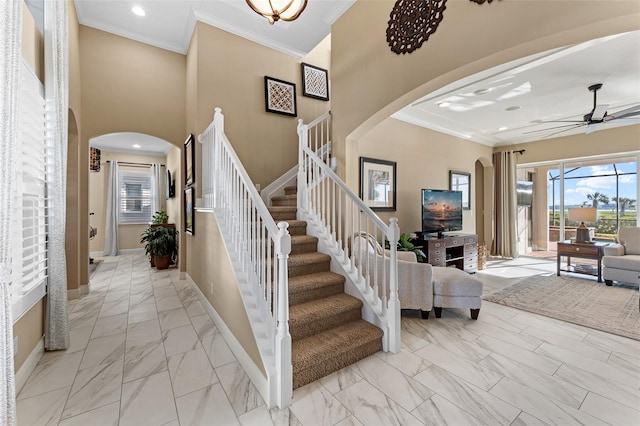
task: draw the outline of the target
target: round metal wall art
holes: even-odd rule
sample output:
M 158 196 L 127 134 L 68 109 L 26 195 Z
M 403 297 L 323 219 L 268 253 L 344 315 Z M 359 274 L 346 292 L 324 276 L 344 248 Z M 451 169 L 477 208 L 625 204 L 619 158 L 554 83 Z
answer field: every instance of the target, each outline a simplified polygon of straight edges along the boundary
M 488 3 L 492 3 L 494 1 L 492 0 L 469 0 L 472 2 L 476 3 L 480 5 L 486 2 Z
M 397 0 L 391 12 L 387 30 L 387 41 L 392 51 L 398 54 L 410 53 L 419 48 L 436 30 L 443 17 L 446 0 Z

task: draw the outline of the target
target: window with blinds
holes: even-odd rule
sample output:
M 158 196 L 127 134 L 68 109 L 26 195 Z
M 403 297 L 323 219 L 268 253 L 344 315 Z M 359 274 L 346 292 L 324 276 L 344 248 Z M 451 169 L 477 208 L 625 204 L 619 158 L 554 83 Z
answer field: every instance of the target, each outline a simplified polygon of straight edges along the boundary
M 120 170 L 119 175 L 120 187 L 119 196 L 120 200 L 119 219 L 119 223 L 128 224 L 145 224 L 150 222 L 153 214 L 152 207 L 154 205 L 153 194 L 151 183 L 151 171 L 132 171 Z
M 47 162 L 44 87 L 23 61 L 21 69 L 19 108 L 20 126 L 22 140 L 16 157 L 16 168 L 18 185 L 14 227 L 12 265 L 12 278 L 11 289 L 13 305 L 13 317 L 15 322 L 46 294 L 47 278 L 47 193 L 46 166 Z

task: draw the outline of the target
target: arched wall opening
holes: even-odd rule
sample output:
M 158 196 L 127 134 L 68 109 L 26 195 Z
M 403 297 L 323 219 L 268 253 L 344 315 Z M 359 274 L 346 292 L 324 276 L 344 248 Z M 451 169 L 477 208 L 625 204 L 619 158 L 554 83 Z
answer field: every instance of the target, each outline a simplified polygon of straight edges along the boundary
M 111 161 L 118 161 L 120 165 L 120 170 L 133 172 L 150 171 L 150 164 L 162 164 L 161 188 L 159 196 L 162 209 L 167 211 L 170 223 L 175 223 L 177 229 L 181 231 L 182 217 L 179 186 L 181 181 L 180 177 L 182 172 L 181 161 L 181 150 L 173 144 L 160 138 L 146 134 L 134 132 L 118 132 L 98 136 L 89 140 L 89 147 L 100 149 L 100 170 L 89 172 L 88 183 L 89 189 L 88 206 L 90 215 L 90 225 L 96 228 L 97 234 L 89 243 L 89 252 L 92 257 L 99 257 L 104 254 L 108 184 Z M 117 228 L 119 254 L 136 253 L 141 251 L 143 245 L 140 241 L 140 236 L 148 224 L 144 223 L 118 223 Z M 167 170 L 169 170 L 176 189 L 169 197 L 167 176 Z
M 334 151 L 338 161 L 338 172 L 355 192 L 359 184 L 359 157 L 376 146 L 369 143 L 383 135 L 395 147 L 407 138 L 408 127 L 404 128 L 391 115 L 410 103 L 451 83 L 507 62 L 552 49 L 623 32 L 640 29 L 640 7 L 629 2 L 620 3 L 596 20 L 589 16 L 600 14 L 596 6 L 560 1 L 535 7 L 529 3 L 486 5 L 469 13 L 460 1 L 447 6 L 444 26 L 418 50 L 409 55 L 396 55 L 389 53 L 387 45 L 371 37 L 371 33 L 384 32 L 388 18 L 387 2 L 357 2 L 332 28 L 332 90 L 342 94 L 332 102 Z M 480 148 L 472 160 L 466 159 L 461 163 L 452 159 L 452 152 L 460 148 L 458 144 L 466 142 L 462 151 L 475 144 L 436 132 L 423 134 L 424 145 L 420 151 L 374 155 L 370 157 L 392 160 L 384 155 L 393 155 L 397 158 L 421 157 L 424 161 L 420 167 L 414 169 L 414 179 L 421 179 L 430 186 L 447 188 L 444 168 L 471 172 L 475 190 L 471 217 L 464 217 L 472 222 L 471 228 L 490 244 L 491 218 L 486 215 L 478 218 L 478 213 L 491 209 L 492 187 L 492 170 L 482 162 L 475 164 L 479 158 L 490 159 L 493 152 L 492 147 Z M 545 28 L 533 27 L 531 18 L 523 19 L 529 12 L 533 15 L 548 15 Z M 461 43 L 454 33 L 476 34 L 483 34 L 479 39 Z M 354 46 L 367 55 L 354 55 L 346 46 Z M 409 217 L 408 229 L 415 225 L 407 214 L 399 211 L 392 215 Z M 572 21 L 558 13 L 562 10 L 571 11 Z M 398 185 L 403 187 L 408 183 L 399 177 Z M 396 127 L 395 133 L 389 132 L 389 127 Z M 406 230 L 400 220 L 401 231 Z

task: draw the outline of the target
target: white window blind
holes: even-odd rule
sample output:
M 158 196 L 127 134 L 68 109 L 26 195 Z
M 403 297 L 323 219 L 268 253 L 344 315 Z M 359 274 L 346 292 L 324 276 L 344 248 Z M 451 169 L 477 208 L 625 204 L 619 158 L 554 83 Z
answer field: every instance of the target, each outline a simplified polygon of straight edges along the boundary
M 151 182 L 151 171 L 132 171 L 120 170 L 120 188 L 119 195 L 120 199 L 119 203 L 120 207 L 119 212 L 119 223 L 140 224 L 150 222 L 153 214 L 153 209 L 154 203 Z
M 16 204 L 15 223 L 13 239 L 12 282 L 11 288 L 13 303 L 13 317 L 15 322 L 45 295 L 47 280 L 47 196 L 46 167 L 45 110 L 44 89 L 40 82 L 23 61 L 21 69 L 20 111 L 22 142 L 16 158 L 16 169 L 18 176 L 18 199 Z

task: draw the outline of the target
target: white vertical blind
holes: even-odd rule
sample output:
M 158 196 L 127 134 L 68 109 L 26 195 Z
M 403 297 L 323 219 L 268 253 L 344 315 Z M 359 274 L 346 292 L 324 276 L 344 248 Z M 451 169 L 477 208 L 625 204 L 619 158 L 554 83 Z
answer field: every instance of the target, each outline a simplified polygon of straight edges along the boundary
M 23 62 L 21 68 L 21 89 L 19 115 L 21 122 L 21 131 L 22 139 L 16 164 L 18 179 L 18 200 L 16 204 L 14 244 L 12 271 L 13 318 L 15 322 L 45 295 L 47 280 L 47 248 L 46 171 L 45 109 L 44 90 L 39 80 Z

